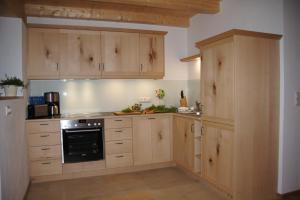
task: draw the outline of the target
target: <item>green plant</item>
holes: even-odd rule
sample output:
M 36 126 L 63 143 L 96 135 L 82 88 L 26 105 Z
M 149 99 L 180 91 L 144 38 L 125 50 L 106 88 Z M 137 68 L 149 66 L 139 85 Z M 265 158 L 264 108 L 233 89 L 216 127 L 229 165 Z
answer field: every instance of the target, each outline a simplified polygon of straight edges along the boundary
M 156 97 L 159 99 L 163 99 L 165 95 L 165 91 L 162 89 L 159 89 L 155 90 Z
M 13 85 L 21 87 L 24 87 L 24 82 L 15 76 L 13 77 L 6 76 L 8 75 L 6 73 L 5 78 L 4 80 L 1 80 L 0 85 Z

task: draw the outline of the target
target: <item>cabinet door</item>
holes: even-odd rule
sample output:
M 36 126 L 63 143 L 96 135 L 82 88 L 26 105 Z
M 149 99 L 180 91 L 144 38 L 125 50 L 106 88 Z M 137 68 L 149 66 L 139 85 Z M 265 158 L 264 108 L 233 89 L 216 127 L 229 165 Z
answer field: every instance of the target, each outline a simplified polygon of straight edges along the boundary
M 220 188 L 230 193 L 232 188 L 232 165 L 233 151 L 232 147 L 233 129 L 228 126 L 215 124 L 207 122 L 204 122 L 203 125 L 204 130 L 203 143 L 204 147 L 203 148 L 203 174 L 206 179 Z
M 151 131 L 151 124 L 149 120 L 146 118 L 142 117 L 140 118 L 134 118 L 133 121 L 133 153 L 134 165 L 139 165 L 150 164 L 152 161 L 152 152 Z
M 232 38 L 228 40 L 223 40 L 222 42 L 218 42 L 202 49 L 201 82 L 202 80 L 201 89 L 201 101 L 204 106 L 204 117 L 209 117 L 233 120 L 233 116 L 234 95 L 234 66 L 233 47 L 233 43 Z
M 178 117 L 174 117 L 174 123 L 173 131 L 174 133 L 173 138 L 174 142 L 173 151 L 173 155 L 175 162 L 181 165 L 184 165 L 184 155 L 185 157 L 184 149 L 185 145 L 184 144 L 184 135 L 186 127 L 185 120 L 184 118 Z
M 164 75 L 164 37 L 163 35 L 141 34 L 140 35 L 140 54 L 141 68 L 141 72 L 142 76 L 146 76 L 157 78 L 162 78 Z
M 102 69 L 102 78 L 132 78 L 139 75 L 140 71 L 139 56 L 139 33 L 132 33 L 110 32 L 101 32 L 101 38 L 102 38 L 101 42 L 102 60 L 103 64 Z
M 60 38 L 61 36 L 58 30 L 44 29 L 32 28 L 28 28 L 28 44 L 27 77 L 29 79 L 59 79 L 59 68 L 61 64 L 60 52 L 59 45 Z
M 156 118 L 147 118 L 150 120 L 151 126 L 151 134 L 152 146 L 153 158 L 153 162 L 166 162 L 171 160 L 171 148 L 170 127 L 170 118 L 168 117 L 160 117 Z
M 63 34 L 63 39 L 61 43 L 62 54 L 64 59 L 63 58 L 63 63 L 60 69 L 60 78 L 100 78 L 100 54 L 101 56 L 100 48 L 101 47 L 100 40 L 100 32 L 94 31 L 86 31 L 76 30 L 78 31 L 70 30 L 62 30 Z
M 194 121 L 195 120 L 185 119 L 185 124 L 184 141 L 184 146 L 185 144 L 184 150 L 185 154 L 184 158 L 184 164 L 187 169 L 194 170 L 194 135 L 193 131 Z

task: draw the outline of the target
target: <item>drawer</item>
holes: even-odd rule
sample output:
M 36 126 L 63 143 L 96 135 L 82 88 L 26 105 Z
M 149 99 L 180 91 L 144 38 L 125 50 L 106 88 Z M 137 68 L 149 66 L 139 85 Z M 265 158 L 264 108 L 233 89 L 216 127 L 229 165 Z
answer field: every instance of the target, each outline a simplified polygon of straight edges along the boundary
M 119 129 L 106 129 L 105 132 L 105 141 L 120 140 L 128 139 L 132 139 L 132 128 L 123 128 Z
M 106 158 L 106 167 L 109 168 L 126 167 L 132 166 L 133 165 L 133 161 L 132 154 L 130 153 L 126 153 L 122 154 L 108 155 Z
M 57 133 L 49 133 L 33 134 L 29 134 L 28 137 L 28 141 L 30 146 L 39 146 L 56 145 L 60 145 L 61 143 L 60 133 L 59 132 Z
M 106 142 L 106 155 L 116 154 L 125 153 L 132 153 L 132 140 L 122 140 L 118 141 L 114 141 Z
M 45 161 L 39 161 L 31 162 L 30 167 L 30 172 L 31 176 L 38 176 L 49 175 L 62 174 L 62 165 L 61 160 L 47 160 Z
M 111 119 L 105 119 L 105 127 L 106 129 L 113 128 L 128 128 L 132 127 L 132 119 L 130 118 L 113 118 Z
M 53 146 L 49 146 L 33 147 L 29 147 L 29 157 L 31 161 L 43 160 L 52 159 L 61 159 L 61 145 L 57 145 Z
M 56 132 L 60 131 L 60 121 L 46 121 L 42 122 L 27 122 L 27 132 L 30 133 L 50 132 Z

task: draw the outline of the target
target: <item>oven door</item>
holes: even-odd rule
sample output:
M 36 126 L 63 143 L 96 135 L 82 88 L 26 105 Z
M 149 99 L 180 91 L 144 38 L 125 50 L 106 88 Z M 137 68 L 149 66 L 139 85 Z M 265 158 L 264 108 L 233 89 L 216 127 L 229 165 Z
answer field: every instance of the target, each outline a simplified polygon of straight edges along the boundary
M 71 163 L 102 160 L 104 159 L 103 148 L 103 131 L 101 127 L 100 128 L 80 129 L 79 128 L 73 129 L 62 129 L 63 153 L 63 163 Z

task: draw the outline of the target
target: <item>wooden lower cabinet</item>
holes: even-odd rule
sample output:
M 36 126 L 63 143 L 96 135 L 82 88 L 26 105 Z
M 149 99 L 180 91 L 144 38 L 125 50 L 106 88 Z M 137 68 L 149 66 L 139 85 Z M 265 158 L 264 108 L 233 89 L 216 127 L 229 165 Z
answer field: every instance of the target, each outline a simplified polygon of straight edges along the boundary
M 194 125 L 194 120 L 182 117 L 174 117 L 174 159 L 176 163 L 192 171 L 194 171 L 194 155 L 195 157 L 194 148 L 194 133 L 193 129 Z
M 57 159 L 59 160 L 47 160 L 37 161 L 31 162 L 30 167 L 30 175 L 33 177 L 37 176 L 50 175 L 62 174 L 62 166 L 61 159 Z
M 204 120 L 203 125 L 203 176 L 204 178 L 219 188 L 226 192 L 230 194 L 232 193 L 232 186 L 233 154 L 233 126 L 226 125 L 210 122 L 205 122 Z
M 134 165 L 142 165 L 154 163 L 165 162 L 171 161 L 172 154 L 171 149 L 172 145 L 171 134 L 171 117 L 157 117 L 140 117 L 134 118 L 133 123 L 133 155 Z

